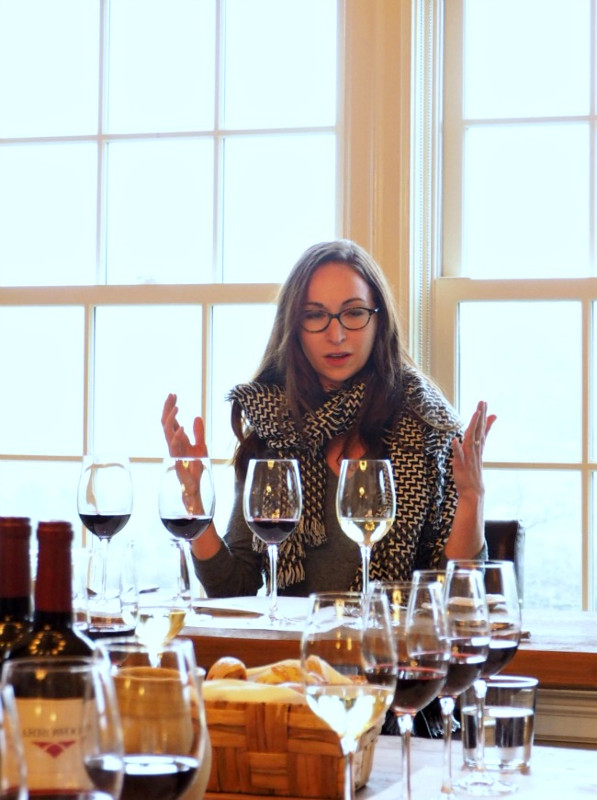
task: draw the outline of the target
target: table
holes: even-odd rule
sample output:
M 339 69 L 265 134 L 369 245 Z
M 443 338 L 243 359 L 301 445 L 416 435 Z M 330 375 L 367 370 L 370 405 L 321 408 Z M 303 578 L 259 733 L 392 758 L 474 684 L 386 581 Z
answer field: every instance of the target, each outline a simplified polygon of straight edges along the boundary
M 523 612 L 523 625 L 530 635 L 521 642 L 516 655 L 504 673 L 531 675 L 539 678 L 540 688 L 597 689 L 597 614 L 588 612 L 565 612 L 528 610 Z M 298 658 L 301 632 L 300 616 L 304 609 L 305 598 L 279 598 L 287 603 L 290 614 L 296 613 L 297 623 L 284 628 L 260 627 L 255 616 L 246 617 L 194 615 L 180 634 L 189 637 L 194 643 L 198 663 L 207 669 L 221 656 L 235 656 L 249 667 L 288 658 Z M 248 604 L 248 608 L 257 608 L 261 598 L 236 598 L 238 605 Z
M 518 790 L 511 796 L 516 800 L 544 800 L 555 797 L 565 797 L 569 800 L 597 796 L 597 751 L 588 749 L 549 747 L 534 745 L 531 766 L 527 774 L 514 773 L 506 778 L 517 784 Z M 373 768 L 367 785 L 357 793 L 357 800 L 398 800 L 401 796 L 401 761 L 400 754 L 401 742 L 399 737 L 381 736 L 376 746 Z M 425 800 L 438 797 L 441 783 L 442 740 L 412 739 L 411 762 L 411 780 L 413 800 Z M 461 743 L 456 740 L 453 744 L 453 776 L 455 780 L 459 774 L 462 762 Z M 238 795 L 206 793 L 206 800 L 249 800 L 249 795 Z M 250 795 L 255 799 L 258 795 Z

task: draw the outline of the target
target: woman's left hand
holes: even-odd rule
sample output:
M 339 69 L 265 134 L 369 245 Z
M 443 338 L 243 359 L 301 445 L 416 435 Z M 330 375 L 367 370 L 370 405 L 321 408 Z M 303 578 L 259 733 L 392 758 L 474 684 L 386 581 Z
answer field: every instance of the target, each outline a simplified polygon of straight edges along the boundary
M 483 463 L 483 451 L 486 439 L 492 426 L 496 419 L 496 415 L 487 415 L 487 402 L 480 400 L 461 441 L 456 437 L 452 443 L 452 462 L 453 476 L 459 497 L 471 493 L 482 495 L 484 490 L 482 473 Z

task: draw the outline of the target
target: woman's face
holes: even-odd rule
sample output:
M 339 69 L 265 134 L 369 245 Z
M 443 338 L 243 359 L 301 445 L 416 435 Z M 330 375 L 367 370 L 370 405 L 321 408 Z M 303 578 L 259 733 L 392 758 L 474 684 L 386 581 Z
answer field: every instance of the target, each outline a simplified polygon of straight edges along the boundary
M 377 330 L 377 317 L 373 315 L 366 326 L 358 330 L 349 330 L 343 327 L 338 319 L 333 319 L 324 331 L 313 333 L 300 328 L 300 338 L 304 353 L 318 376 L 324 390 L 328 391 L 341 388 L 343 384 L 363 368 L 371 354 Z M 317 268 L 309 282 L 303 312 L 324 311 L 334 314 L 347 309 L 358 307 L 371 309 L 375 306 L 372 290 L 362 277 L 351 267 L 344 263 L 330 262 Z

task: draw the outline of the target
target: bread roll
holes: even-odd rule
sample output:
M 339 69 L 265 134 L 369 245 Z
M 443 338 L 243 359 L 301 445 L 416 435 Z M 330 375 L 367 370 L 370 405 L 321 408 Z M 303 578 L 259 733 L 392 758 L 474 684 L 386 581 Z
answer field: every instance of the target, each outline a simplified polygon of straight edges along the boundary
M 206 678 L 208 680 L 220 679 L 224 678 L 228 679 L 247 680 L 247 670 L 245 664 L 239 659 L 232 657 L 222 657 L 213 663 L 208 672 Z

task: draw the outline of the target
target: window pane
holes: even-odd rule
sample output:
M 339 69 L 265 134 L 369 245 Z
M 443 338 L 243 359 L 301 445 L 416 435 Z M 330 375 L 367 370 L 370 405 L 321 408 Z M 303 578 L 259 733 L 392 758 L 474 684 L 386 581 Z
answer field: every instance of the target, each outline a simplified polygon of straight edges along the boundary
M 0 150 L 0 285 L 67 285 L 88 284 L 95 281 L 96 251 L 96 203 L 97 163 L 96 148 L 88 143 L 3 146 Z
M 108 160 L 108 224 L 107 267 L 108 282 L 112 284 L 213 282 L 213 143 L 207 139 L 175 139 L 168 141 L 119 142 L 110 144 Z
M 166 456 L 167 449 L 160 422 L 163 404 L 169 391 L 177 394 L 181 411 L 180 421 L 192 436 L 192 417 L 200 414 L 202 325 L 201 308 L 192 306 L 136 307 L 98 307 L 96 314 L 95 425 L 95 439 L 89 446 L 99 450 L 117 450 L 129 456 L 146 457 Z
M 224 281 L 229 282 L 282 282 L 301 253 L 315 242 L 336 238 L 335 136 L 326 134 L 313 135 L 267 136 L 230 138 L 225 143 L 224 182 Z
M 227 128 L 333 125 L 336 119 L 336 0 L 225 0 L 225 124 Z
M 213 311 L 213 345 L 211 430 L 212 434 L 211 455 L 220 458 L 231 458 L 236 441 L 230 426 L 230 403 L 226 401 L 227 394 L 234 386 L 251 380 L 260 363 L 272 327 L 276 309 L 275 305 L 263 305 L 243 306 L 234 304 L 215 307 Z
M 488 401 L 490 411 L 497 414 L 498 419 L 488 439 L 485 454 L 487 461 L 577 461 L 581 455 L 581 305 L 573 302 L 495 302 L 461 303 L 459 315 L 459 396 L 463 417 L 467 418 L 481 398 Z
M 591 4 L 589 0 L 472 0 L 467 0 L 465 7 L 465 115 L 469 118 L 517 117 L 585 114 L 589 112 Z
M 0 452 L 7 454 L 75 455 L 81 453 L 83 438 L 83 362 L 84 318 L 83 309 L 76 307 L 0 307 L 0 372 L 3 389 L 0 393 Z
M 592 303 L 592 331 L 593 335 L 592 348 L 592 355 L 590 361 L 592 368 L 592 404 L 590 408 L 589 425 L 591 439 L 590 440 L 589 450 L 593 460 L 597 460 L 597 358 L 597 302 Z M 594 531 L 597 537 L 597 524 Z
M 76 503 L 78 479 L 81 465 L 79 461 L 71 462 L 5 461 L 0 460 L 0 514 L 8 516 L 30 516 L 33 531 L 36 531 L 38 521 L 59 520 L 69 521 L 72 525 L 78 541 L 81 534 L 81 526 Z M 35 533 L 32 538 L 32 546 L 35 547 Z M 31 571 L 35 572 L 35 562 Z M 64 393 L 60 399 L 65 400 Z
M 215 60 L 215 0 L 121 0 L 110 3 L 109 101 L 108 106 L 110 132 L 131 132 L 199 130 L 213 127 L 214 112 Z
M 479 278 L 566 277 L 587 274 L 589 270 L 589 130 L 585 124 L 525 125 L 508 127 L 492 126 L 469 129 L 465 139 L 463 237 L 464 274 Z
M 52 0 L 0 0 L 0 137 L 44 136 L 88 134 L 96 132 L 98 119 L 99 0 Z
M 485 469 L 486 494 L 485 501 L 485 519 L 520 519 L 524 525 L 526 533 L 524 559 L 524 607 L 531 608 L 580 609 L 582 601 L 580 580 L 581 568 L 581 490 L 579 473 L 565 471 L 502 471 Z

